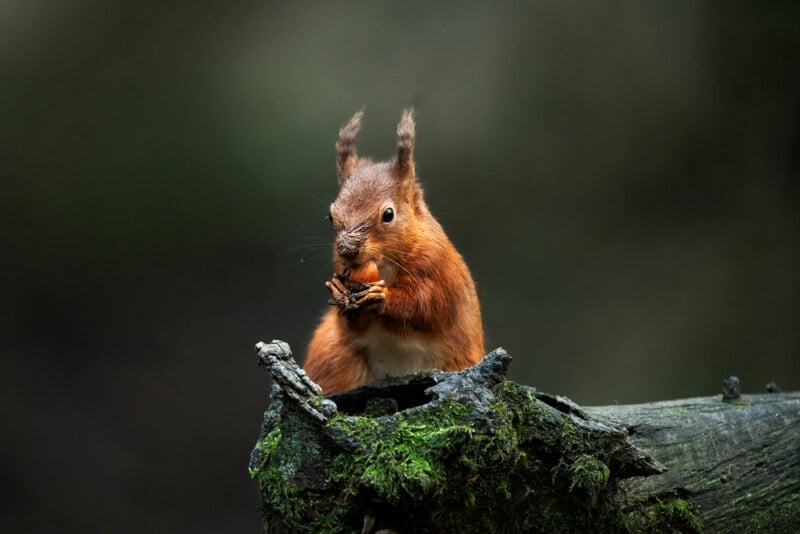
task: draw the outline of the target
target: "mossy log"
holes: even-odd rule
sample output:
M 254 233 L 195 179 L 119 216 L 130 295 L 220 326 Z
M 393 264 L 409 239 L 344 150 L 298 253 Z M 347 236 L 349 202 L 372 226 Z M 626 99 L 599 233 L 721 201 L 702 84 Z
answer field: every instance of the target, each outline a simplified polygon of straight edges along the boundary
M 259 359 L 273 376 L 271 402 L 250 461 L 250 475 L 259 482 L 264 527 L 266 532 L 573 532 L 577 531 L 650 532 L 800 532 L 800 393 L 757 395 L 723 402 L 721 396 L 626 406 L 583 408 L 562 397 L 545 394 L 504 379 L 511 356 L 498 348 L 473 368 L 454 373 L 431 371 L 401 378 L 389 378 L 375 384 L 325 398 L 294 362 L 287 343 L 258 343 Z

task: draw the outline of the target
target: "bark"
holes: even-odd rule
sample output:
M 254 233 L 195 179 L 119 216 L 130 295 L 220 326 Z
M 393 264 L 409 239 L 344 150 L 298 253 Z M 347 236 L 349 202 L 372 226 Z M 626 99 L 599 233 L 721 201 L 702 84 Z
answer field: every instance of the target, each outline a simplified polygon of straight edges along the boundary
M 325 399 L 294 361 L 286 343 L 258 344 L 259 361 L 268 368 L 274 380 L 271 401 L 250 464 L 251 474 L 259 483 L 266 532 L 376 532 L 382 529 L 400 532 L 660 531 L 800 532 L 800 393 L 738 396 L 732 387 L 722 396 L 624 406 L 581 407 L 560 396 L 546 394 L 504 379 L 510 356 L 499 348 L 474 367 L 454 374 L 434 371 L 387 380 Z
M 694 508 L 708 531 L 731 532 L 781 531 L 800 532 L 800 392 L 750 395 L 724 402 L 719 395 L 697 398 L 634 405 L 585 408 L 585 413 L 592 419 L 623 426 L 627 429 L 631 443 L 647 451 L 666 467 L 667 471 L 661 474 L 631 479 L 627 486 L 628 494 L 643 497 L 672 493 L 681 496 Z

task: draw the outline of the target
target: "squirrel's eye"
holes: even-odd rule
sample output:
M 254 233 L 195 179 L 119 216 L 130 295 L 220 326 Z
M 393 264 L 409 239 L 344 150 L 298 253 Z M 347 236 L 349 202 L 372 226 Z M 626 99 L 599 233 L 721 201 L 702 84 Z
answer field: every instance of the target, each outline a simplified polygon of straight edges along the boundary
M 382 215 L 382 220 L 384 223 L 388 223 L 392 221 L 394 218 L 394 210 L 390 207 L 385 209 Z

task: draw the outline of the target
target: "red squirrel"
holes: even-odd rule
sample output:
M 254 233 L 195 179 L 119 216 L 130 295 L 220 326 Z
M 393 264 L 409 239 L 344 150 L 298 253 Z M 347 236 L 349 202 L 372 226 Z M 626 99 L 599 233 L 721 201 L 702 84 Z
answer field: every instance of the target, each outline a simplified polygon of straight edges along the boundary
M 415 126 L 412 110 L 405 110 L 397 127 L 398 155 L 390 161 L 376 163 L 356 155 L 355 140 L 360 129 L 363 112 L 358 112 L 341 128 L 336 145 L 339 194 L 330 207 L 329 217 L 335 232 L 333 263 L 336 273 L 325 285 L 331 294 L 330 307 L 317 328 L 309 345 L 304 368 L 309 377 L 321 386 L 325 394 L 354 388 L 388 376 L 400 376 L 434 368 L 447 371 L 459 370 L 477 363 L 484 355 L 482 319 L 474 282 L 464 261 L 426 205 L 416 176 L 414 160 Z

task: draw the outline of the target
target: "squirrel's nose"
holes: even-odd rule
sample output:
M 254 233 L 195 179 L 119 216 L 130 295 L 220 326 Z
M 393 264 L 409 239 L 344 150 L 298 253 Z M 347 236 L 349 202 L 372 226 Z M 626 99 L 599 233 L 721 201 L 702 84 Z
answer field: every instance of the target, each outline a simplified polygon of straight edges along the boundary
M 359 253 L 359 243 L 347 236 L 344 236 L 338 240 L 336 248 L 337 248 L 337 252 L 344 260 L 353 260 Z

